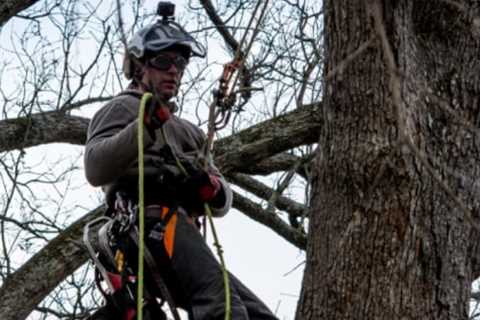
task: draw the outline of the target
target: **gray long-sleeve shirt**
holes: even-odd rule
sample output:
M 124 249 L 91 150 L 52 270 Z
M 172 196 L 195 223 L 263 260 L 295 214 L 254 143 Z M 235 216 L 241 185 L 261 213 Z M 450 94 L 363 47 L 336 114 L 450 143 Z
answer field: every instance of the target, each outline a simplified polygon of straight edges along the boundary
M 111 206 L 115 191 L 136 192 L 138 183 L 138 142 L 137 138 L 138 120 L 138 115 L 141 93 L 137 91 L 127 91 L 114 98 L 94 115 L 89 125 L 84 160 L 87 180 L 94 186 L 102 186 L 106 194 L 107 201 Z M 167 141 L 173 151 L 182 162 L 195 163 L 202 155 L 201 150 L 205 142 L 205 135 L 199 128 L 186 120 L 173 115 L 164 125 L 164 129 Z M 155 140 L 145 128 L 144 135 L 144 161 L 145 187 L 146 197 L 155 198 L 155 190 L 165 169 L 180 174 L 175 164 L 171 161 L 166 160 L 164 151 L 165 142 L 158 129 Z M 225 204 L 220 208 L 212 207 L 213 215 L 222 216 L 230 209 L 232 201 L 232 192 L 227 183 L 214 165 L 212 160 L 208 159 L 210 173 L 214 174 L 220 178 L 225 199 Z

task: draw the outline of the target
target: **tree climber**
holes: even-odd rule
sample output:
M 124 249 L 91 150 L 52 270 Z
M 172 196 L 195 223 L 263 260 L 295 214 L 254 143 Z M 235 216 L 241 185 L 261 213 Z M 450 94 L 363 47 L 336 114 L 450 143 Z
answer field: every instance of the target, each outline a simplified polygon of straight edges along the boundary
M 225 312 L 225 291 L 221 268 L 199 231 L 197 218 L 203 214 L 203 203 L 207 202 L 211 206 L 213 215 L 219 217 L 226 214 L 232 204 L 232 193 L 228 184 L 210 159 L 204 159 L 205 134 L 197 126 L 175 115 L 176 105 L 170 100 L 177 95 L 183 73 L 191 57 L 205 57 L 205 51 L 197 41 L 172 19 L 174 9 L 160 12 L 163 18 L 136 33 L 128 43 L 124 64 L 124 75 L 131 81 L 127 90 L 116 96 L 96 113 L 89 126 L 84 160 L 87 180 L 94 186 L 102 186 L 110 213 L 114 212 L 125 203 L 136 203 L 138 199 L 138 150 L 137 135 L 139 106 L 142 95 L 146 92 L 152 93 L 153 97 L 147 105 L 144 120 L 144 159 L 146 235 L 145 242 L 153 256 L 159 273 L 165 281 L 176 305 L 188 312 L 190 319 L 199 320 L 223 319 Z M 235 277 L 230 274 L 232 320 L 272 320 L 277 319 L 261 301 Z M 189 171 L 188 177 L 183 176 L 176 160 Z M 162 233 L 160 238 L 153 237 L 156 231 Z M 199 163 L 207 162 L 207 169 Z M 125 260 L 131 259 L 128 251 Z

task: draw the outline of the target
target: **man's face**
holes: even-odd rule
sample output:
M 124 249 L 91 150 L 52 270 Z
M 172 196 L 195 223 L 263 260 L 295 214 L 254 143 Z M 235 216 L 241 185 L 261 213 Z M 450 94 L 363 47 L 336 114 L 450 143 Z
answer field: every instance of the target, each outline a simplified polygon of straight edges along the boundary
M 183 73 L 186 66 L 187 62 L 179 52 L 171 50 L 173 51 L 163 51 L 153 58 L 148 61 L 145 66 L 145 70 L 142 81 L 148 88 L 153 87 L 156 92 L 155 93 L 160 95 L 162 99 L 167 100 L 167 101 L 176 95 L 178 91 Z

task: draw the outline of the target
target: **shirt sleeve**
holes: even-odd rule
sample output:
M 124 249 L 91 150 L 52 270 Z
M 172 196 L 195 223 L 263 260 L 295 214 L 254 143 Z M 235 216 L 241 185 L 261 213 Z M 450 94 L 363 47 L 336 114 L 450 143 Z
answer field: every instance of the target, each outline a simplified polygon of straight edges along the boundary
M 215 165 L 213 159 L 210 155 L 207 161 L 209 168 L 209 173 L 214 175 L 218 177 L 221 183 L 221 190 L 218 192 L 222 192 L 225 200 L 223 206 L 219 207 L 214 207 L 216 206 L 211 205 L 212 215 L 216 217 L 220 217 L 225 215 L 231 209 L 232 205 L 233 198 L 233 194 L 229 184 L 219 170 Z M 200 129 L 200 142 L 201 140 L 200 150 L 202 150 L 206 141 L 206 135 Z
M 220 176 L 220 181 L 222 185 L 220 192 L 223 192 L 225 197 L 225 203 L 223 207 L 217 208 L 213 206 L 211 206 L 213 216 L 219 217 L 223 216 L 231 209 L 233 197 L 232 191 L 228 183 L 223 176 Z
M 138 136 L 137 138 L 138 126 L 137 113 L 131 110 L 124 104 L 120 101 L 113 100 L 95 114 L 89 125 L 84 156 L 84 162 L 86 178 L 91 185 L 96 186 L 102 186 L 113 182 L 118 178 L 135 162 L 138 157 Z M 144 127 L 144 147 L 147 148 L 155 142 L 148 132 Z

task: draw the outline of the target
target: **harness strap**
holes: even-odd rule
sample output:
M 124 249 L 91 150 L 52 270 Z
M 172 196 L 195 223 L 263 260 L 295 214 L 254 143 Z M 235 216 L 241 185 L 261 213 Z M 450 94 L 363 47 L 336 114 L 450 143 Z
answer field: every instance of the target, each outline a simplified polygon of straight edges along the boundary
M 158 267 L 149 249 L 146 246 L 144 249 L 144 258 L 157 287 L 161 293 L 162 297 L 167 303 L 172 313 L 175 320 L 181 320 L 181 319 L 176 308 L 175 303 L 163 279 L 158 271 Z M 133 242 L 138 246 L 139 245 L 138 240 L 138 233 L 136 227 L 132 227 L 129 232 L 129 235 Z M 169 211 L 174 211 L 173 209 Z
M 148 237 L 149 238 L 158 242 L 162 242 L 162 246 L 163 246 L 168 256 L 171 258 L 173 257 L 174 245 L 174 240 L 176 227 L 176 218 L 175 214 L 179 207 L 147 206 L 145 212 L 146 218 L 150 218 L 157 219 L 158 221 L 149 232 Z

